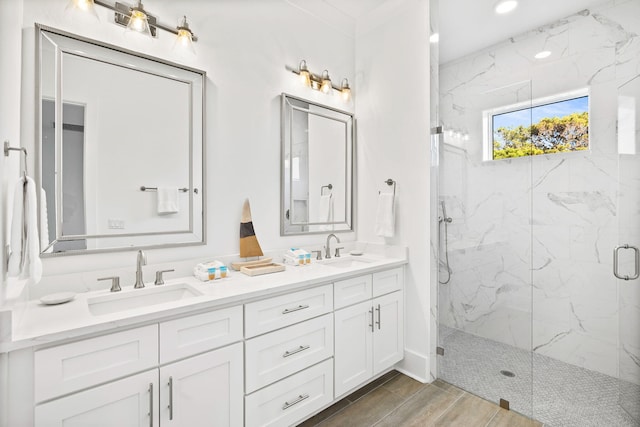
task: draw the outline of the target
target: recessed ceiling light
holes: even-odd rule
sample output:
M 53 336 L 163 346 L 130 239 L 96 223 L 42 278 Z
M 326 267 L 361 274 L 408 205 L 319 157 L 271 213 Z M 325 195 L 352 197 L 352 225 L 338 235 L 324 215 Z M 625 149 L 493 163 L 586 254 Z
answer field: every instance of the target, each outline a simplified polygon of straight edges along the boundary
M 512 11 L 517 7 L 518 3 L 516 0 L 504 0 L 497 3 L 494 9 L 497 14 L 504 14 L 508 13 Z
M 537 59 L 542 59 L 546 58 L 550 56 L 552 52 L 547 50 L 545 50 L 537 53 L 534 57 Z
M 439 41 L 439 33 L 435 33 L 430 36 L 429 41 L 432 43 L 438 43 Z

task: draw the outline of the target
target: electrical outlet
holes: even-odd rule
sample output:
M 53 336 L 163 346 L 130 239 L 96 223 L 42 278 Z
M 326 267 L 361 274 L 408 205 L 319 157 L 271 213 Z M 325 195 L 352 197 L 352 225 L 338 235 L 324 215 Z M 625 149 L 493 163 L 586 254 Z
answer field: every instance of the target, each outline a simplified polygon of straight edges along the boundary
M 125 227 L 125 221 L 121 219 L 109 219 L 108 222 L 108 228 L 111 229 L 124 229 Z

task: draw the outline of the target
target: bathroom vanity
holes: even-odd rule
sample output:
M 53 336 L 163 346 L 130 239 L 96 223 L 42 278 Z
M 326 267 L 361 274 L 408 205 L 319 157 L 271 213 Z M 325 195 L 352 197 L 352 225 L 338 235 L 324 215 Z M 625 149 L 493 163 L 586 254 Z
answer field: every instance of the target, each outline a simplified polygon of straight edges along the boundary
M 122 292 L 101 291 L 78 295 L 71 303 L 47 307 L 34 300 L 19 308 L 22 320 L 14 326 L 11 340 L 2 343 L 1 351 L 7 354 L 10 375 L 8 403 L 11 410 L 8 421 L 11 426 L 109 425 L 128 426 L 223 426 L 294 425 L 325 408 L 337 400 L 389 370 L 403 358 L 403 289 L 405 256 L 394 258 L 366 254 L 361 257 L 343 256 L 301 267 L 289 267 L 285 272 L 268 276 L 250 277 L 237 273 L 226 279 L 203 283 L 189 277 L 172 280 L 161 286 L 148 285 L 143 289 L 124 288 Z

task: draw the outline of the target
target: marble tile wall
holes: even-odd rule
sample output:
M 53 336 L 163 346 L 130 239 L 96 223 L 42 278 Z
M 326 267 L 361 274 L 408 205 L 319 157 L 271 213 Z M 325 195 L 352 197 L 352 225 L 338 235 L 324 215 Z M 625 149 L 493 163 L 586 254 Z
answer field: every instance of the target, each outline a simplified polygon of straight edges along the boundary
M 619 369 L 618 342 L 620 324 L 635 318 L 635 328 L 621 354 L 628 363 L 627 375 L 639 384 L 640 345 L 637 341 L 639 282 L 627 290 L 612 276 L 612 249 L 628 237 L 639 244 L 640 187 L 637 156 L 630 156 L 629 165 L 619 164 L 616 130 L 618 87 L 640 73 L 640 0 L 609 0 L 595 7 L 440 67 L 440 111 L 444 127 L 468 134 L 468 138 L 447 133 L 440 151 L 440 196 L 454 222 L 447 225 L 449 263 L 452 273 L 450 282 L 439 286 L 439 316 L 442 324 L 616 377 Z M 486 162 L 482 160 L 482 111 L 586 87 L 590 89 L 590 151 Z M 622 169 L 634 171 L 626 181 L 629 192 L 618 191 Z M 543 61 L 534 59 L 534 54 L 544 49 L 553 51 L 552 56 Z M 441 238 L 440 281 L 447 277 Z M 629 212 L 621 216 L 620 208 Z

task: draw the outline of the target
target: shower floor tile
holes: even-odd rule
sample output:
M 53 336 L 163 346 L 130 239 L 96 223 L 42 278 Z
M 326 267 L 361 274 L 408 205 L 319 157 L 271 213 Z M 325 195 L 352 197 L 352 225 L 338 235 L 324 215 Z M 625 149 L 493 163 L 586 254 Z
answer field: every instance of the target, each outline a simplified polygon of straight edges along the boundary
M 445 381 L 492 402 L 498 402 L 501 398 L 509 401 L 511 409 L 539 421 L 550 427 L 565 427 L 638 426 L 618 404 L 621 392 L 626 394 L 625 402 L 636 402 L 630 409 L 637 413 L 640 406 L 640 387 L 599 373 L 561 362 L 557 360 L 453 329 L 440 326 L 440 344 L 445 350 L 445 356 L 438 356 L 438 377 Z M 500 371 L 508 371 L 516 376 L 506 376 Z

